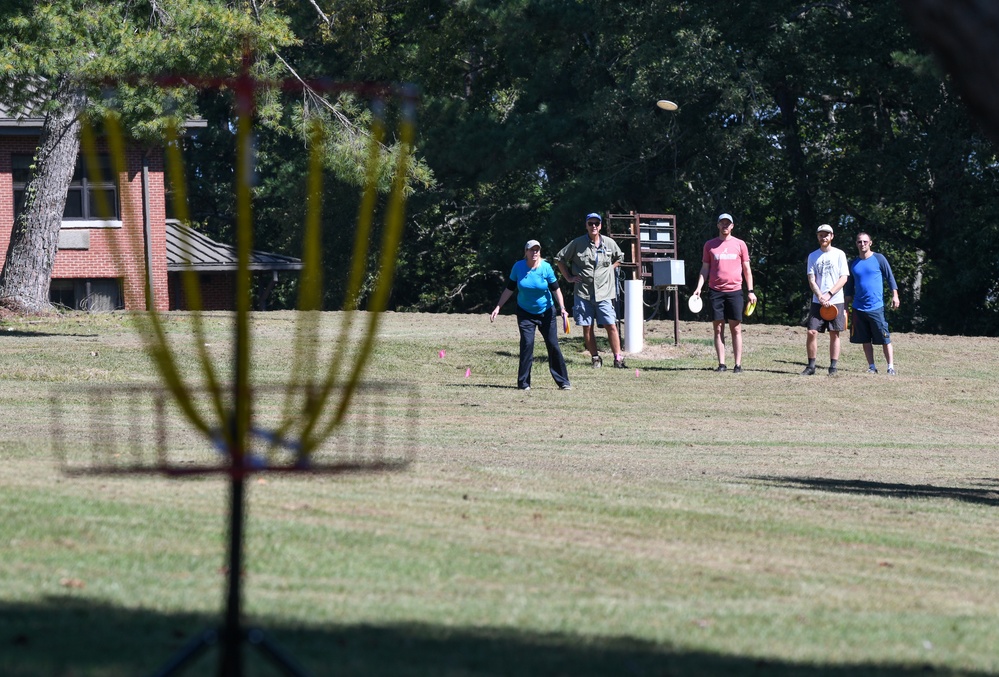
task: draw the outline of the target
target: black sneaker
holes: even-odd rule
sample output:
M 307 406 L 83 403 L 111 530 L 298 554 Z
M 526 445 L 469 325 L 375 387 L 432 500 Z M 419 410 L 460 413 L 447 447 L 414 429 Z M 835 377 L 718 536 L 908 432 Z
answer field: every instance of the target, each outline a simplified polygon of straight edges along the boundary
M 626 364 L 623 358 L 621 359 L 615 359 L 613 365 L 614 368 L 626 368 Z
M 595 368 L 601 368 L 602 366 L 602 358 L 599 356 L 593 356 L 592 359 L 592 367 Z
M 801 375 L 814 375 L 816 371 L 815 367 L 813 366 L 806 366 L 806 367 L 801 373 Z
M 838 374 L 837 373 L 837 367 L 829 367 L 828 369 L 828 373 L 830 376 Z
M 741 365 L 736 365 L 734 368 L 732 373 L 737 374 L 739 374 L 743 372 Z
M 727 371 L 727 366 L 724 364 L 719 364 L 717 368 L 713 370 L 718 373 L 725 372 Z

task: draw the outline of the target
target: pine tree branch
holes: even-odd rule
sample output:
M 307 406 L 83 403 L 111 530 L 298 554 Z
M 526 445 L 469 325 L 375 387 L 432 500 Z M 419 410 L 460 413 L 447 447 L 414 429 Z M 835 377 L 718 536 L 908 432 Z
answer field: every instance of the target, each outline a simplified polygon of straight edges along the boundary
M 277 59 L 282 63 L 292 76 L 295 79 L 302 85 L 304 91 L 311 101 L 320 105 L 327 109 L 337 120 L 342 125 L 348 129 L 351 133 L 359 136 L 368 137 L 367 132 L 356 125 L 335 105 L 328 101 L 312 88 L 280 54 L 276 49 L 272 47 L 272 51 Z
M 321 9 L 315 0 L 309 0 L 310 4 L 314 7 L 316 11 L 319 15 L 321 19 L 328 27 L 332 27 L 332 19 L 327 16 Z

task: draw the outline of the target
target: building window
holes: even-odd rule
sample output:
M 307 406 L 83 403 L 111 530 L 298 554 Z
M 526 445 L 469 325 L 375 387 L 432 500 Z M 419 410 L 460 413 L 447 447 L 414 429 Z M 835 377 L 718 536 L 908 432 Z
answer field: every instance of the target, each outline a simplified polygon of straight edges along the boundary
M 49 297 L 50 303 L 72 310 L 81 310 L 95 312 L 119 310 L 124 308 L 122 296 L 122 280 L 113 278 L 70 279 L 57 278 L 51 280 Z
M 119 215 L 118 189 L 111 166 L 110 157 L 106 154 L 100 154 L 97 158 L 99 169 L 99 176 L 91 177 L 87 162 L 79 156 L 68 191 L 63 220 L 117 220 Z M 31 177 L 32 155 L 26 154 L 12 154 L 11 159 L 15 218 L 23 207 L 26 186 Z
M 77 308 L 76 303 L 75 286 L 73 280 L 55 279 L 50 281 L 49 300 L 53 305 L 75 310 Z

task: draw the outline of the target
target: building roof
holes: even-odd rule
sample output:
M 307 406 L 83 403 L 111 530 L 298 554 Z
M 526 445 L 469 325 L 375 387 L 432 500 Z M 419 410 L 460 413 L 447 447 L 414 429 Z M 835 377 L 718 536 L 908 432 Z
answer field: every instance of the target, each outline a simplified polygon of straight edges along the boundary
M 217 242 L 191 228 L 173 220 L 167 220 L 166 227 L 167 268 L 170 273 L 190 269 L 197 271 L 233 271 L 237 269 L 237 253 L 235 247 Z M 256 271 L 301 270 L 303 265 L 300 259 L 288 256 L 253 250 L 250 256 L 249 269 Z
M 16 107 L 10 102 L 10 89 L 0 85 L 0 134 L 10 135 L 27 134 L 38 134 L 44 124 L 44 117 L 41 113 L 44 101 L 35 86 L 27 85 L 28 94 L 27 101 Z M 188 133 L 196 133 L 197 129 L 207 128 L 207 120 L 199 117 L 185 119 L 183 129 Z
M 34 134 L 43 126 L 44 118 L 39 114 L 44 102 L 37 93 L 37 88 L 30 83 L 25 88 L 28 93 L 27 99 L 19 108 L 12 105 L 10 99 L 13 90 L 8 86 L 0 89 L 0 133 L 10 134 L 15 133 L 28 133 L 28 129 Z

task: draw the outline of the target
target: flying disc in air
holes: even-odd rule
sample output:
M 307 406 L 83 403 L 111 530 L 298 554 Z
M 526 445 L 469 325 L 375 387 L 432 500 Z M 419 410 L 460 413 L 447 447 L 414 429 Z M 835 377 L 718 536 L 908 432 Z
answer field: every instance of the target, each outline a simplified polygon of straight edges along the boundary
M 838 308 L 834 305 L 827 306 L 821 306 L 819 313 L 821 318 L 827 321 L 832 321 L 836 319 L 838 315 Z
M 691 312 L 696 314 L 700 312 L 703 306 L 703 302 L 700 296 L 695 295 L 688 298 L 688 308 Z
M 675 111 L 678 109 L 678 105 L 672 101 L 666 100 L 657 100 L 657 106 L 662 109 L 668 111 Z
M 746 306 L 744 312 L 744 317 L 750 317 L 754 312 L 756 308 L 756 302 L 749 302 Z

